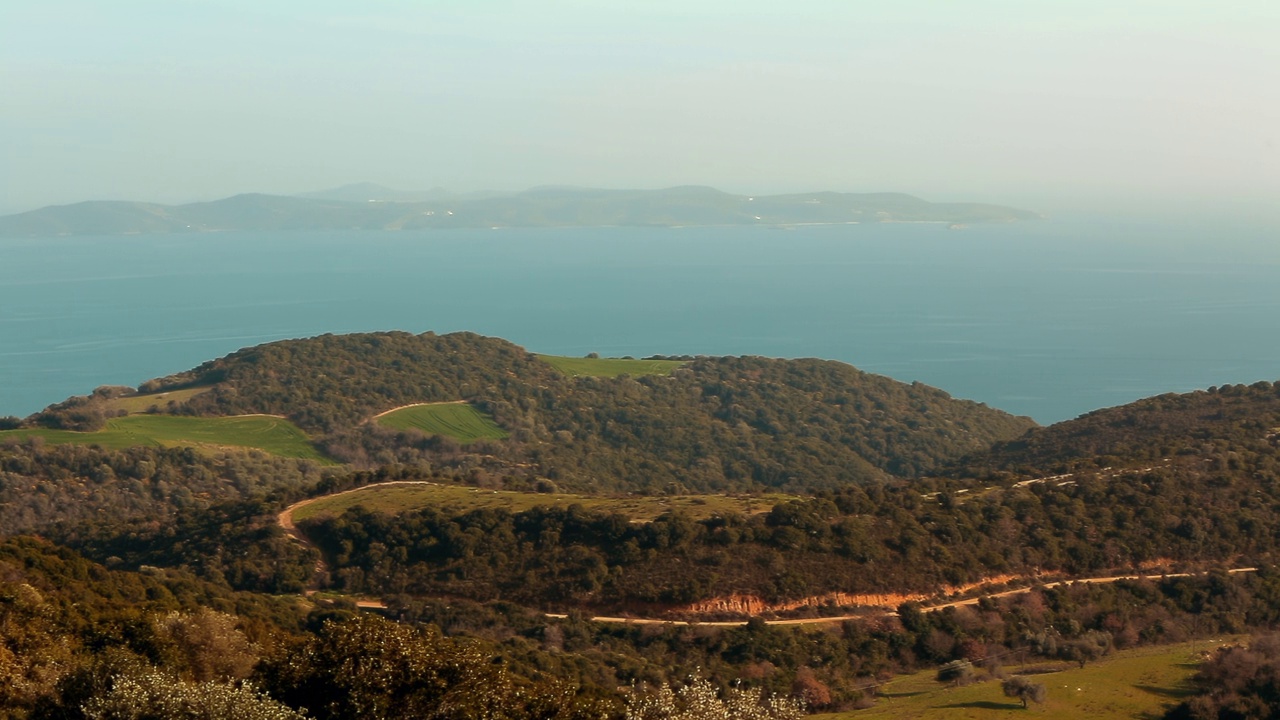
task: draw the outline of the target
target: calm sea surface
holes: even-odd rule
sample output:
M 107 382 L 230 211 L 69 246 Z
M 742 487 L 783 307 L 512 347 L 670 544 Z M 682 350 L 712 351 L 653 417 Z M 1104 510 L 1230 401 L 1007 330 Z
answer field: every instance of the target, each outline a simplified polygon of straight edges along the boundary
M 0 414 L 22 415 L 103 384 L 129 384 L 181 370 L 245 346 L 282 338 L 371 330 L 467 330 L 503 337 L 540 352 L 575 355 L 740 354 L 838 359 L 904 381 L 917 380 L 1046 423 L 1158 393 L 1280 377 L 1280 241 L 1273 232 L 1242 227 L 1130 224 L 1078 220 L 973 227 L 959 232 L 928 224 L 762 228 L 487 230 L 396 232 L 261 233 L 0 240 Z

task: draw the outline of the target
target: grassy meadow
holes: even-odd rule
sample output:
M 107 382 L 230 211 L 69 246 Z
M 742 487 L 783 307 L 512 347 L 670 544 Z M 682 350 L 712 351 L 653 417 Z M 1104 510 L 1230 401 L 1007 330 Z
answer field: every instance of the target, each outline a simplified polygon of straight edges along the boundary
M 1172 645 L 1145 647 L 1116 652 L 1081 669 L 1076 665 L 1056 665 L 1069 669 L 1028 676 L 1046 686 L 1047 698 L 1043 704 L 1033 704 L 1024 710 L 1020 701 L 1003 696 L 999 680 L 989 680 L 960 687 L 945 686 L 935 680 L 936 669 L 894 678 L 880 688 L 880 696 L 875 706 L 867 709 L 815 716 L 824 720 L 983 720 L 1030 717 L 1061 720 L 1087 717 L 1101 719 L 1138 718 L 1159 718 L 1168 706 L 1174 705 L 1190 694 L 1189 680 L 1199 666 L 1201 651 L 1240 641 L 1234 637 L 1223 637 L 1213 641 L 1203 640 Z M 1017 666 L 1006 666 L 1006 672 L 1017 673 Z
M 80 432 L 35 428 L 0 432 L 0 441 L 10 438 L 21 439 L 36 437 L 53 444 L 92 444 L 111 449 L 121 449 L 140 445 L 159 446 L 233 447 L 255 448 L 279 456 L 325 460 L 300 429 L 285 419 L 267 416 L 212 417 L 208 418 L 159 415 L 132 415 L 108 420 L 104 429 L 96 432 Z
M 170 402 L 180 405 L 196 395 L 209 391 L 211 387 L 195 387 L 157 393 L 135 395 L 110 399 L 103 402 L 102 407 L 107 413 L 115 413 L 121 411 L 131 415 L 145 413 L 153 407 L 165 410 Z
M 732 513 L 747 515 L 766 512 L 777 503 L 792 500 L 795 496 L 776 494 L 752 496 L 698 495 L 661 497 L 611 497 L 487 490 L 464 486 L 429 484 L 387 484 L 371 486 L 347 493 L 330 496 L 300 508 L 294 514 L 295 521 L 320 516 L 336 516 L 357 505 L 373 510 L 393 514 L 426 508 L 446 506 L 464 512 L 475 509 L 501 507 L 517 513 L 535 507 L 580 505 L 589 509 L 620 512 L 635 520 L 650 520 L 668 511 L 679 510 L 695 518 L 704 518 Z
M 638 376 L 643 375 L 668 375 L 676 368 L 684 364 L 684 361 L 672 360 L 643 360 L 612 358 L 585 358 L 545 355 L 538 355 L 539 359 L 551 365 L 563 373 L 570 376 L 616 377 L 622 375 Z
M 428 434 L 445 435 L 465 443 L 485 438 L 492 439 L 502 439 L 508 436 L 507 432 L 497 425 L 490 416 L 464 402 L 420 404 L 398 409 L 377 417 L 377 422 L 381 425 L 402 430 L 415 429 Z

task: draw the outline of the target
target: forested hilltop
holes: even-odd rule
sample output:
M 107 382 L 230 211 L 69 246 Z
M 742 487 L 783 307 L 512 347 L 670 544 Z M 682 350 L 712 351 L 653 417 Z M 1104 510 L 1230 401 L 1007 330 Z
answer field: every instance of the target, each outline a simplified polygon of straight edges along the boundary
M 833 361 L 771 359 L 756 357 L 700 357 L 669 363 L 670 373 L 618 377 L 573 376 L 508 341 L 466 333 L 417 335 L 395 332 L 323 336 L 250 347 L 180 374 L 143 383 L 142 393 L 162 393 L 189 388 L 209 388 L 176 404 L 156 407 L 156 411 L 198 416 L 281 415 L 298 424 L 334 459 L 367 467 L 394 462 L 483 467 L 483 472 L 550 480 L 563 488 L 608 491 L 672 492 L 778 489 L 805 491 L 919 475 L 944 462 L 1022 434 L 1035 423 L 919 384 L 905 384 Z M 490 417 L 507 436 L 463 444 L 451 437 L 391 429 L 371 421 L 375 415 L 403 405 L 462 401 Z M 109 393 L 69 401 L 30 418 L 33 424 L 82 430 L 97 429 L 110 413 Z
M 1230 444 L 1263 451 L 1280 441 L 1280 386 L 1266 381 L 1248 385 L 1229 385 L 1183 394 L 1164 394 L 1117 407 L 1093 411 L 1078 418 L 1035 430 L 1017 439 L 997 442 L 991 449 L 962 460 L 952 472 L 973 474 L 1000 471 L 1042 472 L 1058 470 L 1063 472 L 1082 465 L 1121 465 L 1154 461 L 1176 456 L 1204 452 Z

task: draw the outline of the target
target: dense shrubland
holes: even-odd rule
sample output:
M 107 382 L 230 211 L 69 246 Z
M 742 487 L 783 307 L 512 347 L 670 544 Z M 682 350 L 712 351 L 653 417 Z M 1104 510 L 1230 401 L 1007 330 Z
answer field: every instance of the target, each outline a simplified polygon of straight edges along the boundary
M 316 608 L 309 616 L 298 600 L 232 593 L 178 572 L 131 573 L 108 570 L 44 542 L 11 538 L 0 544 L 0 717 L 93 720 L 197 718 L 400 718 L 598 718 L 612 715 L 617 693 L 581 692 L 553 679 L 533 679 L 493 661 L 497 648 L 488 642 L 444 637 L 431 626 L 413 626 Z
M 197 385 L 213 386 L 173 411 L 202 415 L 279 414 L 296 421 L 336 458 L 365 466 L 396 462 L 452 464 L 483 455 L 501 460 L 512 474 L 541 474 L 566 487 L 603 490 L 743 490 L 767 487 L 801 491 L 881 480 L 893 475 L 915 477 L 942 462 L 1021 434 L 1034 424 L 919 384 L 904 384 L 836 362 L 748 357 L 696 358 L 670 375 L 607 378 L 567 376 L 510 342 L 468 334 L 375 333 L 283 341 L 246 349 L 186 372 L 144 384 L 141 391 L 162 391 Z M 462 448 L 454 441 L 375 429 L 363 424 L 375 414 L 405 404 L 465 399 L 492 416 L 512 437 Z M 78 423 L 93 408 L 90 398 L 71 400 L 32 419 L 52 427 Z
M 674 687 L 675 715 L 681 698 L 699 694 L 725 705 L 771 697 L 804 699 L 814 711 L 868 702 L 883 675 L 963 659 L 989 676 L 1000 666 L 1045 659 L 1090 663 L 1113 649 L 1272 626 L 1280 620 L 1280 576 L 1270 571 L 1248 576 L 1225 575 L 1039 589 L 1024 595 L 931 613 L 905 605 L 898 618 L 880 617 L 819 628 L 770 626 L 758 621 L 731 628 L 609 625 L 590 622 L 575 614 L 560 621 L 505 603 L 392 598 L 393 623 L 336 606 L 309 608 L 298 600 L 232 592 L 177 571 L 154 569 L 139 573 L 108 570 L 41 540 L 13 539 L 0 542 L 0 678 L 0 716 L 42 718 L 173 717 L 175 712 L 213 718 L 217 708 L 236 708 L 237 718 L 413 717 L 621 718 L 631 687 Z M 1220 701 L 1267 691 L 1265 658 L 1206 668 L 1206 684 L 1217 688 Z M 631 710 L 653 706 L 633 696 Z M 697 672 L 710 684 L 686 679 Z
M 146 391 L 212 384 L 215 388 L 167 411 L 215 414 L 279 412 L 305 425 L 329 454 L 355 467 L 331 468 L 256 453 L 137 448 L 121 451 L 29 441 L 0 443 L 0 533 L 39 532 L 45 539 L 0 537 L 0 718 L 299 717 L 621 717 L 624 712 L 680 718 L 681 693 L 707 707 L 772 697 L 802 699 L 814 710 L 868 703 L 884 674 L 951 663 L 984 678 L 1027 659 L 1087 664 L 1116 648 L 1275 628 L 1280 616 L 1280 386 L 1266 383 L 1154 398 L 1021 435 L 1030 424 L 921 386 L 901 385 L 834 362 L 698 357 L 668 377 L 568 378 L 510 343 L 473 336 L 389 333 L 272 343 L 148 384 Z M 285 537 L 274 515 L 297 499 L 400 478 L 490 487 L 628 490 L 652 493 L 778 487 L 811 493 L 761 516 L 694 519 L 672 513 L 647 523 L 581 507 L 459 511 L 441 507 L 389 516 L 357 510 L 304 525 L 328 562 L 328 574 L 315 574 L 318 553 Z M 1057 587 L 932 613 L 908 602 L 896 614 L 814 628 L 774 627 L 756 619 L 740 627 L 605 625 L 584 618 L 597 607 L 649 612 L 737 592 L 782 601 L 830 592 L 924 591 L 1002 574 L 1079 576 L 1144 567 L 1218 571 L 1227 565 L 1259 565 L 1261 572 Z M 1255 717 L 1276 704 L 1276 643 L 1262 638 L 1249 647 L 1222 651 L 1202 670 L 1202 693 L 1173 711 L 1175 718 Z M 363 420 L 400 403 L 466 399 L 496 418 L 512 437 L 469 444 L 380 428 Z M 102 420 L 96 402 L 122 391 L 108 390 L 56 406 L 32 421 L 84 430 Z M 349 601 L 288 598 L 320 580 L 332 590 L 383 596 L 395 622 L 360 615 Z M 543 608 L 568 609 L 566 619 L 547 618 Z
M 1255 638 L 1245 647 L 1239 645 L 1221 648 L 1203 665 L 1194 679 L 1197 691 L 1193 697 L 1175 707 L 1164 717 L 1168 720 L 1262 720 L 1275 717 L 1280 706 L 1280 635 L 1266 634 Z
M 116 522 L 139 517 L 160 524 L 179 511 L 204 509 L 215 503 L 261 496 L 276 490 L 312 487 L 323 478 L 324 468 L 311 461 L 276 458 L 260 452 L 224 452 L 210 455 L 187 448 L 137 447 L 119 451 L 81 445 L 45 445 L 38 439 L 0 442 L 0 529 L 6 533 L 28 532 L 61 523 Z
M 639 525 L 620 515 L 580 508 L 541 508 L 514 514 L 497 508 L 460 513 L 441 507 L 391 516 L 354 509 L 339 517 L 314 519 L 303 526 L 331 561 L 333 586 L 349 592 L 447 594 L 485 600 L 501 598 L 536 605 L 622 608 L 631 605 L 674 605 L 744 592 L 777 602 L 834 592 L 929 591 L 1000 575 L 1087 575 L 1145 567 L 1267 563 L 1280 556 L 1280 455 L 1257 443 L 1227 444 L 1128 473 L 1078 471 L 1072 478 L 1005 486 L 958 485 L 939 480 L 935 494 L 922 495 L 919 486 L 906 483 L 849 488 L 775 506 L 771 513 L 754 517 L 728 516 L 696 521 L 675 513 Z
M 977 475 L 993 472 L 1019 472 L 1025 474 L 1046 474 L 1068 471 L 1081 464 L 1095 467 L 1146 464 L 1179 454 L 1212 452 L 1212 448 L 1241 445 L 1253 452 L 1273 450 L 1280 444 L 1280 383 L 1260 382 L 1250 385 L 1229 385 L 1183 394 L 1165 394 L 1117 407 L 1094 411 L 1076 419 L 1034 430 L 1015 440 L 998 442 L 988 451 L 978 453 L 955 464 L 955 472 Z

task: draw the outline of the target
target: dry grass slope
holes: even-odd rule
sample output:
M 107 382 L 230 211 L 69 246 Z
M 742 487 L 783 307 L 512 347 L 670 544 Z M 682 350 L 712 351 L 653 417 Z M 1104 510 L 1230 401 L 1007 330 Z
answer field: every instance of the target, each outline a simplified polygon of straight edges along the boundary
M 826 720 L 983 720 L 1030 717 L 1060 720 L 1087 718 L 1102 720 L 1158 717 L 1190 693 L 1189 679 L 1194 674 L 1201 659 L 1199 652 L 1237 641 L 1241 638 L 1224 637 L 1214 641 L 1204 640 L 1165 646 L 1146 647 L 1117 652 L 1082 669 L 1073 665 L 1063 671 L 1032 675 L 1032 679 L 1047 686 L 1047 700 L 1024 710 L 1019 702 L 1003 695 L 999 681 L 990 680 L 961 687 L 948 687 L 936 681 L 934 669 L 893 679 L 880 689 L 881 696 L 874 708 L 814 717 Z M 1007 666 L 1006 671 L 1017 672 L 1017 666 Z
M 104 429 L 96 432 L 78 432 L 37 428 L 0 432 L 0 442 L 9 437 L 20 440 L 35 436 L 50 444 L 77 444 L 96 445 L 110 449 L 120 449 L 137 446 L 193 446 L 199 448 L 220 448 L 233 447 L 258 449 L 279 456 L 327 461 L 297 426 L 285 419 L 268 416 L 213 417 L 207 418 L 161 415 L 131 415 L 108 420 Z
M 293 517 L 296 522 L 320 516 L 336 516 L 357 505 L 376 511 L 394 514 L 432 507 L 448 507 L 464 512 L 475 509 L 501 507 L 517 513 L 535 507 L 580 505 L 589 509 L 619 512 L 634 520 L 651 520 L 665 512 L 678 510 L 698 519 L 733 513 L 746 515 L 767 512 L 774 504 L 794 499 L 793 495 L 773 494 L 753 496 L 697 495 L 662 497 L 608 497 L 567 494 L 546 494 L 487 490 L 462 486 L 420 483 L 376 485 L 328 497 L 298 508 Z
M 164 411 L 171 402 L 180 405 L 193 397 L 209 391 L 209 386 L 188 388 L 158 393 L 142 394 L 109 399 L 103 402 L 103 410 L 109 413 L 121 411 L 131 415 L 135 414 L 146 413 L 154 407 Z

